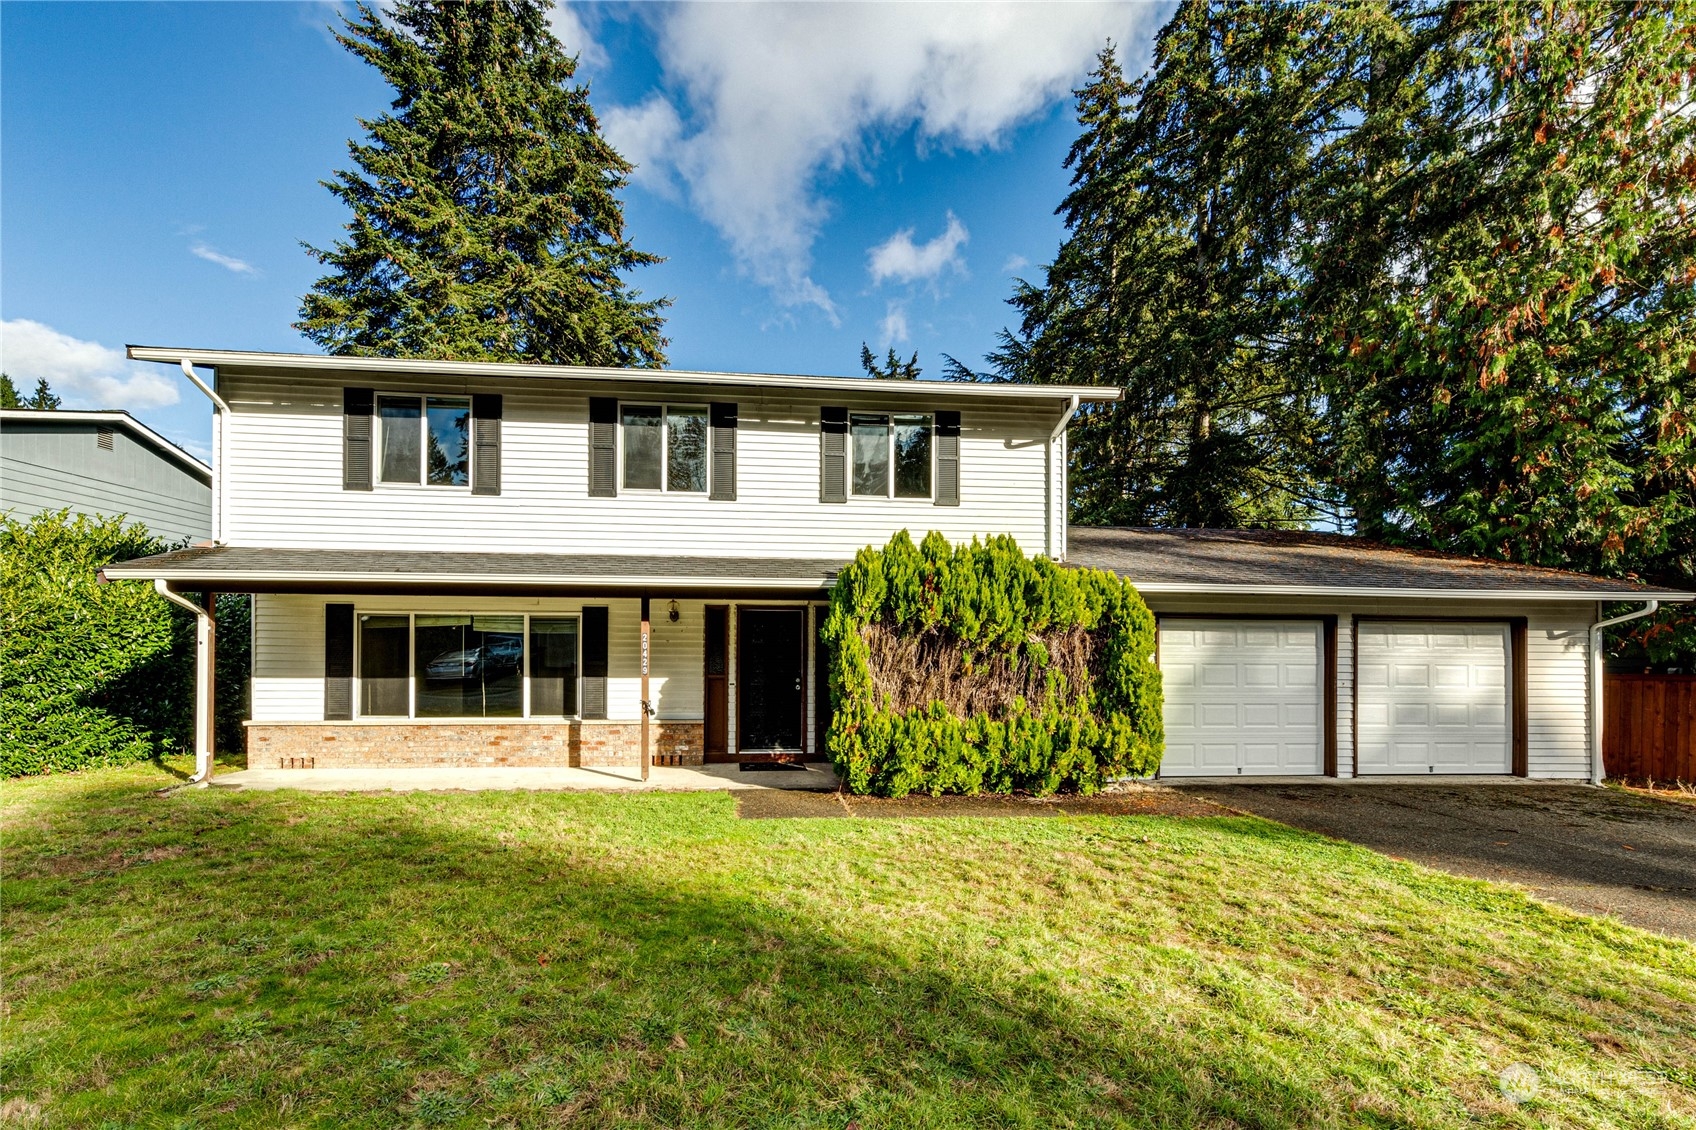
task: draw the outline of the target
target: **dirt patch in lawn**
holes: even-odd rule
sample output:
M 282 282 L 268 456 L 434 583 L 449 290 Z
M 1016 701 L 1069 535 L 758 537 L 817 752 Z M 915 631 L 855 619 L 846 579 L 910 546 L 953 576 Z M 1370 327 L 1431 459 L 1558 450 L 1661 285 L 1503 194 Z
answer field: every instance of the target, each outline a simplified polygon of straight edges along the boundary
M 970 797 L 913 795 L 900 798 L 861 797 L 839 792 L 824 793 L 783 790 L 744 791 L 736 794 L 737 814 L 744 819 L 770 819 L 869 818 L 876 819 L 1101 816 L 1162 816 L 1195 817 L 1231 815 L 1229 810 L 1213 802 L 1160 787 L 1132 786 L 1092 796 L 1060 796 L 1044 798 L 994 795 Z

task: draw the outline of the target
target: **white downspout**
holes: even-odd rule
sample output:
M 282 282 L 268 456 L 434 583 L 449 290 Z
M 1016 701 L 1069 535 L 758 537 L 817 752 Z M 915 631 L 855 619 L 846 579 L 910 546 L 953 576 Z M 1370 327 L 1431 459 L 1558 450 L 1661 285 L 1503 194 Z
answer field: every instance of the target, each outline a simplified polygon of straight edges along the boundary
M 1047 521 L 1045 553 L 1053 560 L 1064 560 L 1064 527 L 1070 500 L 1064 497 L 1064 465 L 1057 469 L 1055 459 L 1055 446 L 1062 438 L 1080 403 L 1080 397 L 1072 394 L 1061 416 L 1048 438 L 1045 447 L 1046 492 L 1045 512 Z M 1060 515 L 1056 518 L 1056 483 L 1061 484 Z
M 213 423 L 212 502 L 211 540 L 216 544 L 223 544 L 223 515 L 224 503 L 222 492 L 224 460 L 224 418 L 230 407 L 218 393 L 196 374 L 190 361 L 185 358 L 180 361 L 182 372 L 213 404 L 214 412 Z
M 1606 775 L 1603 759 L 1603 629 L 1653 614 L 1658 608 L 1659 600 L 1647 600 L 1641 609 L 1597 622 L 1590 627 L 1591 707 L 1591 760 L 1590 783 L 1601 786 Z M 1602 606 L 1599 601 L 1598 606 L 1599 615 Z
M 196 618 L 196 677 L 194 741 L 195 745 L 196 769 L 189 783 L 196 786 L 204 786 L 209 783 L 213 767 L 213 736 L 214 714 L 213 693 L 214 621 L 208 611 L 170 590 L 165 579 L 155 579 L 154 586 L 157 592 L 168 600 L 190 611 Z

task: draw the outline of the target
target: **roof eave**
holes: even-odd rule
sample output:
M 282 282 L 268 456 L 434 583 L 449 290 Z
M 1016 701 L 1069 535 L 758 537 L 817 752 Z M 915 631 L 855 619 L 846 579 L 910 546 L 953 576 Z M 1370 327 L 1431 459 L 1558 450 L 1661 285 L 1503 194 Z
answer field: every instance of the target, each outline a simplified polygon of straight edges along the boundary
M 132 345 L 125 347 L 130 360 L 175 364 L 185 361 L 197 366 L 282 370 L 305 370 L 516 379 L 566 380 L 705 385 L 934 396 L 940 391 L 969 397 L 1068 400 L 1075 395 L 1081 401 L 1106 403 L 1123 399 L 1123 389 L 1097 386 L 979 383 L 923 380 L 906 381 L 848 377 L 558 365 L 228 351 Z
M 1350 586 L 1254 584 L 1199 584 L 1175 582 L 1140 582 L 1133 576 L 1121 574 L 1141 593 L 1160 595 L 1209 595 L 1344 597 L 1363 599 L 1401 598 L 1482 600 L 1581 601 L 1637 601 L 1658 600 L 1664 604 L 1696 600 L 1696 594 L 1676 591 L 1620 591 L 1513 589 L 1474 589 L 1439 587 Z

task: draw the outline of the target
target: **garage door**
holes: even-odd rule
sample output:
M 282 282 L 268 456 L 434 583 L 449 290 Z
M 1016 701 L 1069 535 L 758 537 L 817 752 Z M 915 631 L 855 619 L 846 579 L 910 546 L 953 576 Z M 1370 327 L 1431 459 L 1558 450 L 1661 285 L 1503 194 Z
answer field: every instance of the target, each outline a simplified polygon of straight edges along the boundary
M 1323 770 L 1321 723 L 1321 625 L 1312 621 L 1241 621 L 1165 618 L 1160 621 L 1159 656 L 1165 691 L 1166 752 L 1160 770 L 1162 777 L 1268 774 L 1320 774 Z
M 1364 774 L 1508 773 L 1511 769 L 1508 700 L 1508 624 L 1400 623 L 1362 621 L 1358 626 L 1357 686 L 1359 771 Z

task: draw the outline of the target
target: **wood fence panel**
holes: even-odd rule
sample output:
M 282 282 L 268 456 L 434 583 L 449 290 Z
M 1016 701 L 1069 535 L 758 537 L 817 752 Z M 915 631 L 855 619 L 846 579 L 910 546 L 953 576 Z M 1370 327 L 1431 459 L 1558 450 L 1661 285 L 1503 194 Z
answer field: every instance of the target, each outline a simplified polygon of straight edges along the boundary
M 1604 764 L 1609 778 L 1645 778 L 1670 781 L 1696 781 L 1696 675 L 1606 675 L 1604 689 Z

